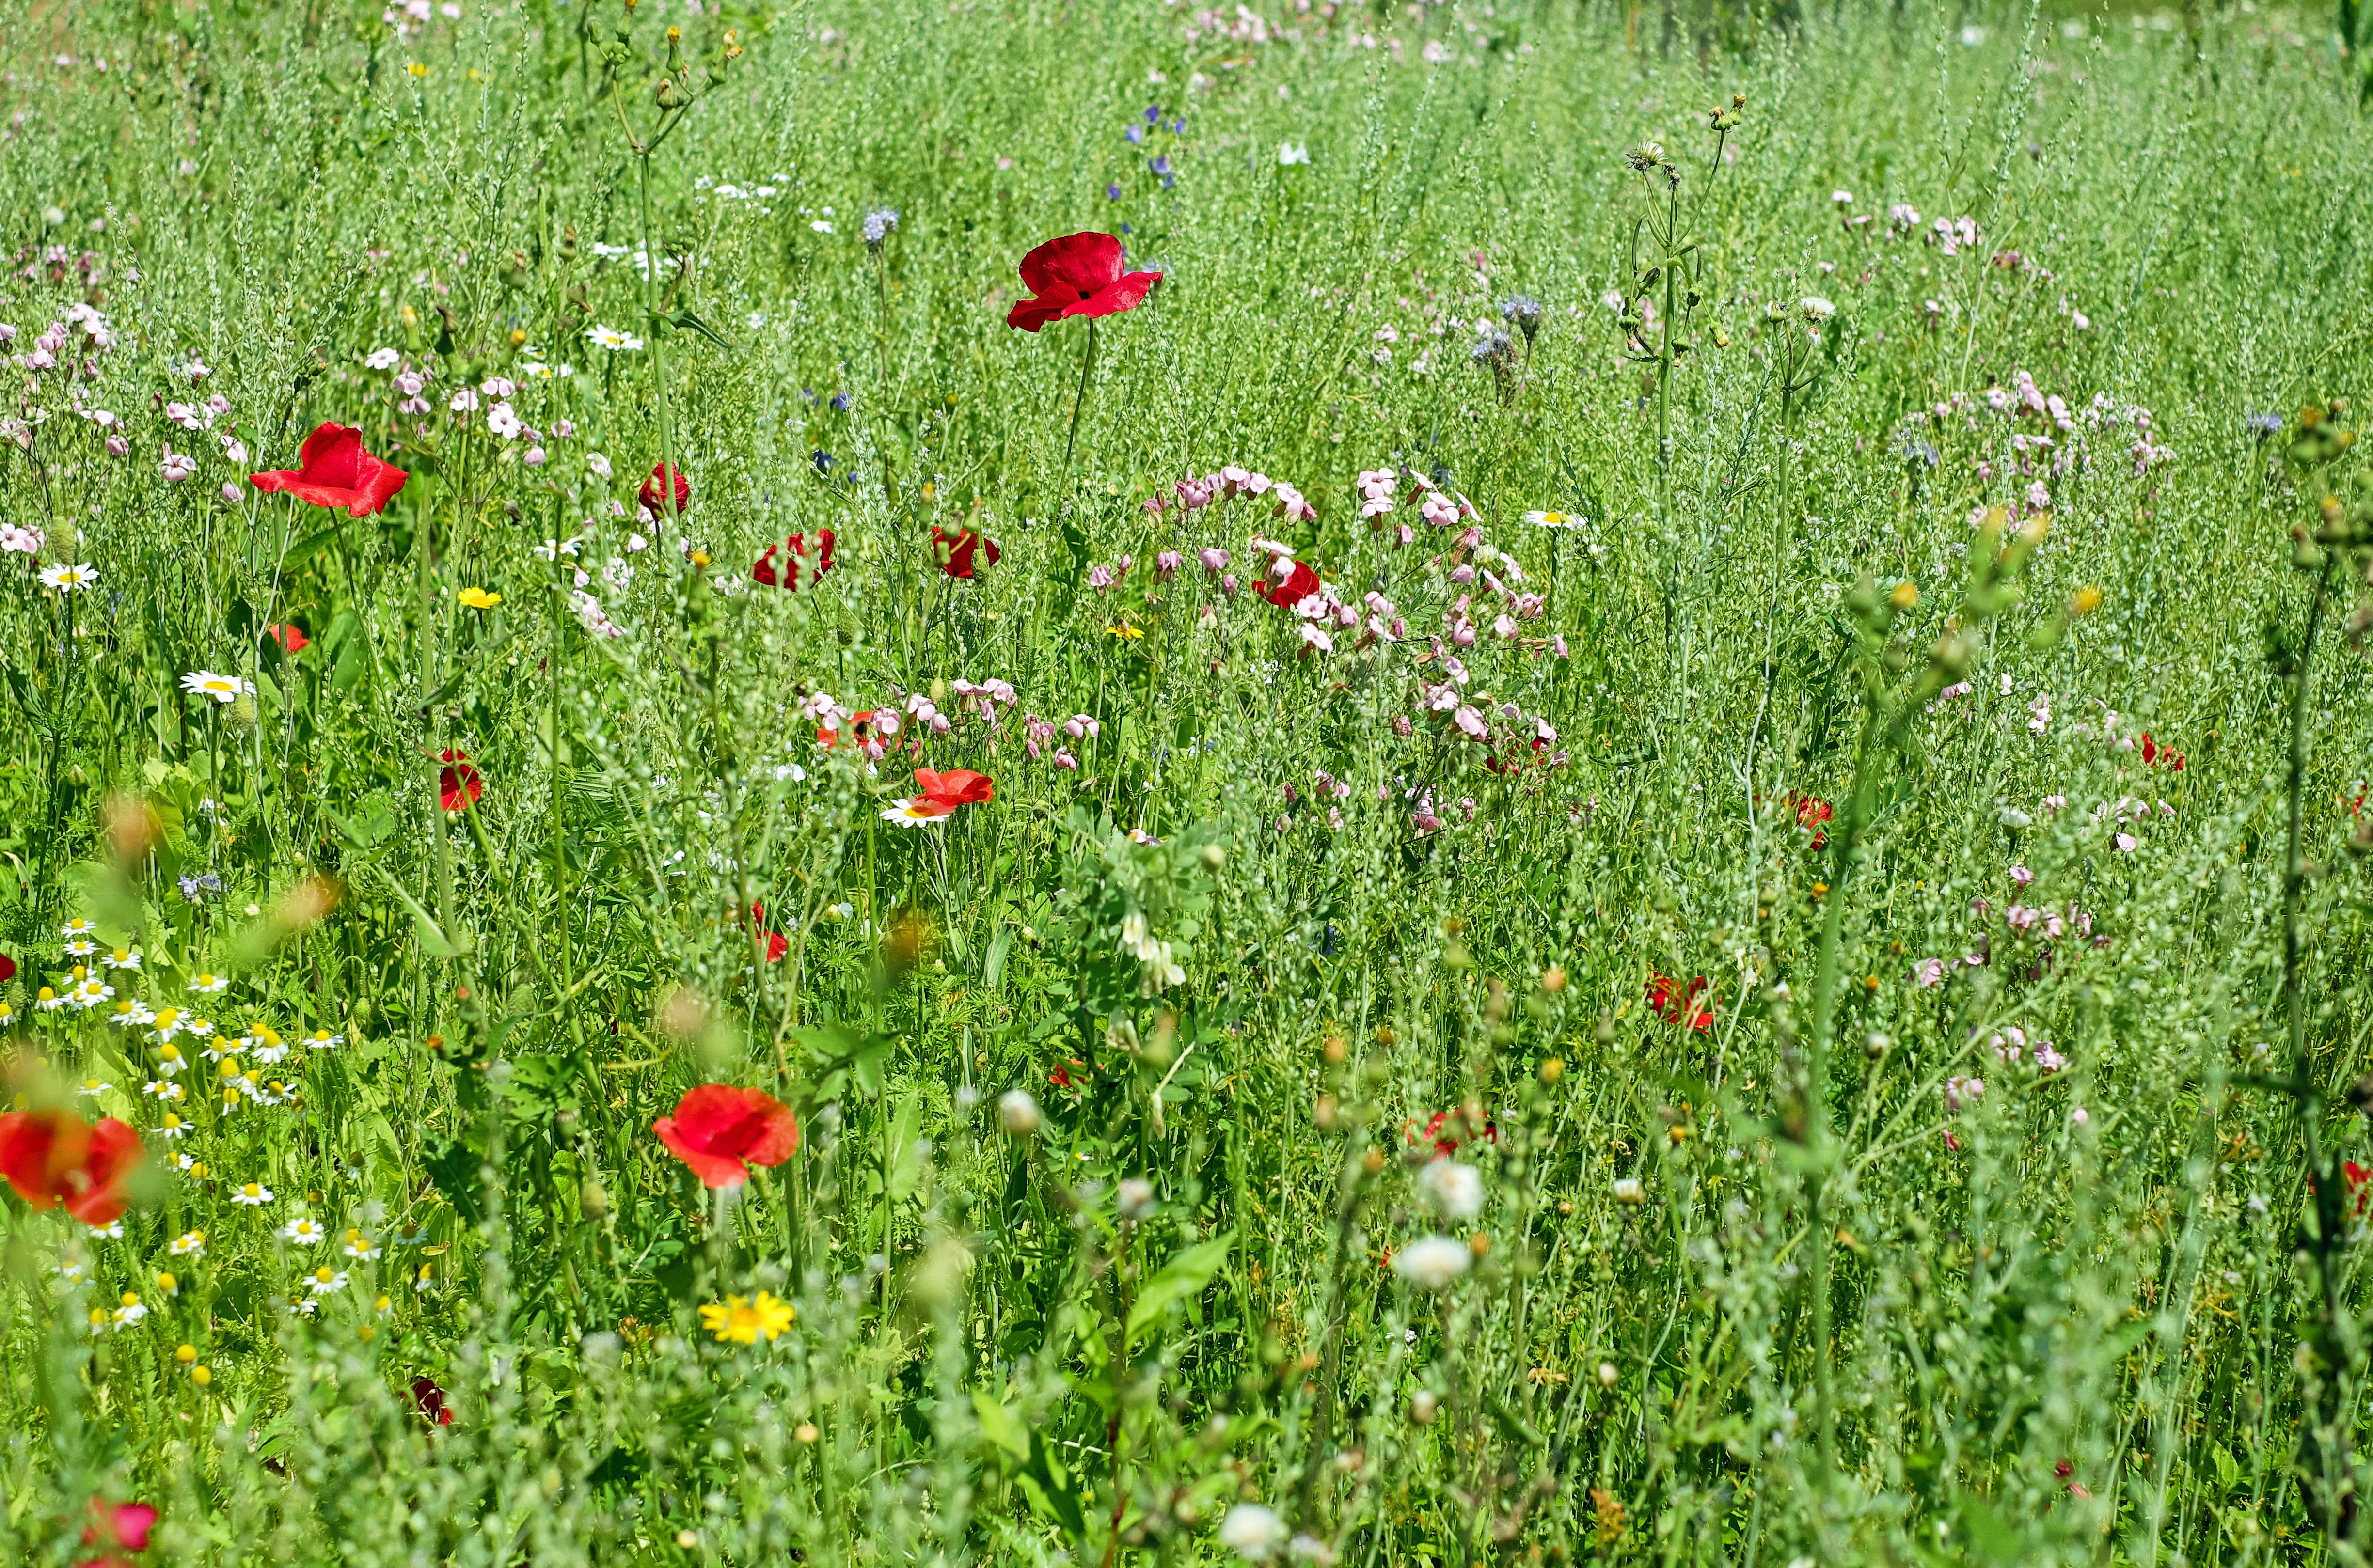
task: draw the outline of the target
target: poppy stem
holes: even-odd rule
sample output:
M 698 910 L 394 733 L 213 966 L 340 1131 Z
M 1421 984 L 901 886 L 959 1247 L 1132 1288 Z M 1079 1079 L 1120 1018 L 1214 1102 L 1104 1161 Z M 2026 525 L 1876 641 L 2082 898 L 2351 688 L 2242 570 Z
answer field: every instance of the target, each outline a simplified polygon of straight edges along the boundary
M 1070 470 L 1074 446 L 1094 357 L 1096 340 L 1096 319 L 1090 317 L 1087 341 L 1083 354 L 1081 373 L 1066 447 L 1065 470 L 1067 477 Z

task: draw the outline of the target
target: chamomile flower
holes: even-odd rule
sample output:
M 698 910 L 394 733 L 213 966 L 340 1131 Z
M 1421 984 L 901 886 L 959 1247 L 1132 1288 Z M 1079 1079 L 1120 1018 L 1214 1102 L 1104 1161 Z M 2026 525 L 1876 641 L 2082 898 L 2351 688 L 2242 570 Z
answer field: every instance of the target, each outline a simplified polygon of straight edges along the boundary
M 1533 526 L 1556 528 L 1580 527 L 1585 520 L 1577 514 L 1548 509 L 1536 509 L 1524 513 L 1524 521 Z
M 159 1135 L 170 1140 L 178 1140 L 187 1135 L 192 1130 L 192 1125 L 180 1118 L 177 1113 L 168 1112 L 156 1130 Z
M 177 1046 L 168 1043 L 159 1047 L 160 1063 L 158 1071 L 167 1077 L 177 1076 L 189 1065 Z
M 147 1316 L 147 1309 L 135 1293 L 127 1291 L 122 1294 L 119 1307 L 111 1316 L 114 1328 L 120 1331 L 136 1325 Z
M 38 575 L 43 587 L 64 592 L 71 592 L 94 587 L 99 579 L 99 572 L 88 563 L 64 564 L 61 563 L 45 568 Z
M 61 935 L 70 939 L 89 937 L 95 935 L 96 928 L 91 921 L 82 918 L 76 918 L 68 921 L 61 929 Z
M 98 953 L 97 944 L 88 938 L 76 938 L 66 942 L 64 947 L 65 957 L 76 959 L 88 959 Z
M 433 1271 L 435 1265 L 424 1262 L 419 1268 L 415 1283 L 415 1292 L 424 1294 L 435 1288 L 436 1282 Z
M 373 1305 L 373 1311 L 377 1317 L 383 1319 L 391 1316 L 392 1312 L 392 1302 L 391 1296 L 382 1293 L 376 1299 Z
M 67 1005 L 71 997 L 59 995 L 51 986 L 41 986 L 37 993 L 35 1003 L 37 1009 L 45 1012 L 53 1012 Z
M 170 1157 L 169 1164 L 176 1170 L 198 1179 L 203 1177 L 204 1167 L 189 1154 L 176 1152 Z
M 345 1042 L 345 1036 L 323 1029 L 317 1029 L 312 1035 L 307 1038 L 305 1043 L 314 1050 L 325 1050 L 333 1049 Z
M 56 1264 L 53 1272 L 69 1285 L 81 1283 L 88 1276 L 88 1267 L 80 1261 L 74 1260 L 64 1260 Z
M 76 1091 L 78 1096 L 94 1098 L 112 1088 L 112 1085 L 96 1078 L 87 1078 Z
M 169 1005 L 156 1011 L 153 1022 L 156 1034 L 161 1040 L 170 1040 L 184 1026 L 183 1016 L 178 1008 Z
M 100 962 L 103 968 L 130 971 L 138 971 L 142 966 L 141 955 L 136 949 L 118 948 L 100 954 Z
M 926 796 L 895 799 L 879 814 L 883 820 L 907 827 L 920 827 L 941 820 L 952 813 L 953 807 Z
M 184 1016 L 181 1028 L 194 1039 L 203 1040 L 214 1035 L 214 1027 L 210 1021 L 202 1017 Z
M 229 982 L 228 977 L 207 972 L 200 974 L 193 979 L 187 989 L 191 993 L 218 993 L 226 990 Z
M 253 684 L 244 678 L 201 669 L 181 676 L 181 685 L 186 693 L 212 698 L 221 704 L 228 705 L 243 695 L 253 695 Z
M 177 1237 L 170 1244 L 169 1250 L 173 1256 L 180 1257 L 202 1256 L 205 1249 L 205 1232 L 201 1229 L 193 1229 Z
M 115 994 L 112 987 L 95 978 L 80 980 L 70 991 L 67 998 L 78 1008 L 87 1010 L 112 998 Z
M 292 1316 L 310 1318 L 318 1313 L 320 1304 L 318 1299 L 309 1296 L 303 1299 L 287 1304 L 286 1311 Z
M 274 1201 L 274 1194 L 270 1189 L 258 1183 L 251 1182 L 242 1186 L 231 1195 L 231 1202 L 241 1206 L 261 1207 Z
M 144 1087 L 144 1094 L 156 1098 L 160 1101 L 181 1102 L 186 1098 L 182 1085 L 170 1080 L 160 1079 L 148 1082 Z
M 343 1291 L 348 1283 L 348 1276 L 345 1272 L 333 1270 L 331 1266 L 325 1265 L 317 1270 L 309 1283 L 309 1291 L 317 1298 Z
M 309 1217 L 300 1216 L 280 1229 L 278 1234 L 282 1239 L 298 1245 L 317 1246 L 328 1239 L 328 1233 L 318 1222 Z
M 109 1021 L 113 1026 L 123 1028 L 145 1028 L 154 1023 L 155 1014 L 136 998 L 124 998 L 117 1001 Z
M 365 1237 L 358 1229 L 349 1228 L 345 1234 L 345 1242 L 343 1249 L 345 1256 L 361 1260 L 374 1260 L 381 1257 L 381 1248 L 374 1242 Z

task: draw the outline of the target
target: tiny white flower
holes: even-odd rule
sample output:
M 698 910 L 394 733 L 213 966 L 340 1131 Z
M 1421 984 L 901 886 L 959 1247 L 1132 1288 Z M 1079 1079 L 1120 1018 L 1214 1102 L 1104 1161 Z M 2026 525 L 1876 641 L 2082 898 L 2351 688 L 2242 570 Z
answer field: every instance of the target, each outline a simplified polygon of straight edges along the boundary
M 278 1233 L 282 1239 L 299 1245 L 317 1246 L 328 1239 L 328 1233 L 319 1223 L 309 1217 L 299 1217 L 280 1229 Z
M 232 1194 L 231 1201 L 239 1205 L 260 1207 L 274 1201 L 274 1194 L 271 1190 L 257 1183 L 251 1182 L 244 1185 Z

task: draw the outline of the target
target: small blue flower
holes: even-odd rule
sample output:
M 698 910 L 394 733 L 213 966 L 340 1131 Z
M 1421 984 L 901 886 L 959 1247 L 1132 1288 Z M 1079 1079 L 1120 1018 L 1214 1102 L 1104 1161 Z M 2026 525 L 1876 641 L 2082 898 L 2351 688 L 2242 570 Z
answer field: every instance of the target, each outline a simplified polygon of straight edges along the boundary
M 1183 116 L 1174 121 L 1170 128 L 1174 134 L 1183 134 L 1185 131 L 1185 122 Z
M 830 405 L 836 412 L 847 412 L 853 403 L 853 395 L 845 389 L 835 393 L 830 400 Z
M 1147 125 L 1158 125 L 1161 119 L 1161 112 L 1158 106 L 1149 106 L 1144 116 Z
M 812 461 L 819 473 L 829 475 L 835 461 L 834 455 L 819 447 L 812 453 Z
M 1152 172 L 1158 176 L 1168 177 L 1172 172 L 1172 167 L 1166 155 L 1157 155 L 1151 161 L 1151 168 Z
M 1143 137 L 1143 127 L 1132 123 L 1125 133 L 1126 138 L 1133 145 L 1139 145 L 1142 143 Z
M 1108 183 L 1105 192 L 1108 200 L 1116 201 L 1120 199 L 1122 194 L 1120 186 L 1116 183 Z

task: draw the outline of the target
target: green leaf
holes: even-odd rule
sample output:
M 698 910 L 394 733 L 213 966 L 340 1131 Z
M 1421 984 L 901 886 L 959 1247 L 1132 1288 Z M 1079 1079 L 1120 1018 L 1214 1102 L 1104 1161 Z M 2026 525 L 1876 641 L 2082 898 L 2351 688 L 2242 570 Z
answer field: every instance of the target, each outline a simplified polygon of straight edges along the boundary
M 1019 1420 L 988 1389 L 976 1388 L 971 1396 L 982 1436 L 998 1449 L 1011 1456 L 1017 1464 L 1027 1463 L 1031 1450 L 1029 1438 Z
M 415 916 L 419 939 L 424 951 L 433 958 L 450 958 L 460 957 L 467 948 L 454 943 L 429 914 L 385 868 L 376 867 L 394 896 Z
M 1011 946 L 1013 929 L 1009 925 L 1000 924 L 988 952 L 983 973 L 984 989 L 995 990 Z
M 1176 1302 L 1200 1293 L 1225 1260 L 1233 1246 L 1233 1232 L 1192 1247 L 1174 1256 L 1141 1291 L 1130 1308 L 1124 1339 L 1132 1342 Z
M 665 319 L 676 328 L 692 331 L 703 337 L 728 354 L 739 354 L 739 349 L 733 343 L 689 309 L 684 309 Z

